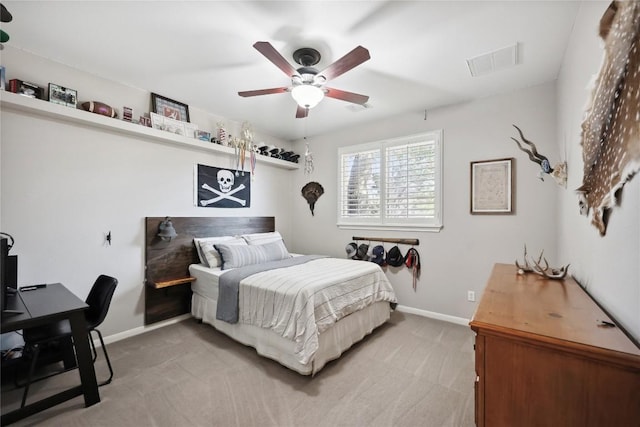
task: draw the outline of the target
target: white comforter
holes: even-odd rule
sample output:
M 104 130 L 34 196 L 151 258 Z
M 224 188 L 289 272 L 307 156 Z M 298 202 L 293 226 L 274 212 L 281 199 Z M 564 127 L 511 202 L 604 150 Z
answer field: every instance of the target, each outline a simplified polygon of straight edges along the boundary
M 377 301 L 397 302 L 392 286 L 382 270 L 376 263 L 333 258 L 321 258 L 300 265 L 257 273 L 242 280 L 239 287 L 239 322 L 270 329 L 282 336 L 295 342 L 296 358 L 303 364 L 309 363 L 318 348 L 318 335 L 340 319 Z

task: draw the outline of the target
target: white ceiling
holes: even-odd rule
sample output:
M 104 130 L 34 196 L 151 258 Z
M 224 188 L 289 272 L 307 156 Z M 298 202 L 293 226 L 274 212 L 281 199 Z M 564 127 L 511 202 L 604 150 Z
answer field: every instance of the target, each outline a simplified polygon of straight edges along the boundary
M 11 36 L 11 45 L 94 74 L 151 91 L 236 121 L 249 121 L 254 129 L 289 140 L 294 140 L 407 113 L 415 113 L 556 80 L 580 1 L 160 1 L 2 1 L 15 18 L 2 26 Z M 296 105 L 288 93 L 246 98 L 238 97 L 238 91 L 288 86 L 291 80 L 251 46 L 257 41 L 268 41 L 297 68 L 291 53 L 299 47 L 314 47 L 323 56 L 316 68 L 321 70 L 360 44 L 370 51 L 370 60 L 326 84 L 330 87 L 368 95 L 370 108 L 353 111 L 347 102 L 326 98 L 304 119 L 295 119 Z M 505 47 L 518 42 L 520 64 L 489 75 L 471 77 L 466 59 Z

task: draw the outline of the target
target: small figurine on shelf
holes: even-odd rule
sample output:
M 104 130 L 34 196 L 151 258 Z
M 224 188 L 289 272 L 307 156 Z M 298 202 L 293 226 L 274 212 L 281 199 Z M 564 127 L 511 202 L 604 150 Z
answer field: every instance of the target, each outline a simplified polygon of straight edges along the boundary
M 122 120 L 132 122 L 133 118 L 133 109 L 129 107 L 124 106 L 123 109 L 123 116 Z
M 228 146 L 229 144 L 227 137 L 227 133 L 223 122 L 220 122 L 217 124 L 218 128 L 218 143 L 224 146 Z

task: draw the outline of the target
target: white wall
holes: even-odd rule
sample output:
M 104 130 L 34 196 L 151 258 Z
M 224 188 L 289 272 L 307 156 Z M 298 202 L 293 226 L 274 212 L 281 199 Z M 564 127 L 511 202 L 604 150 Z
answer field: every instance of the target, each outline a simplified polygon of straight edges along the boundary
M 563 192 L 559 200 L 559 214 L 558 237 L 559 252 L 566 260 L 571 261 L 574 274 L 598 302 L 602 304 L 636 339 L 640 340 L 640 177 L 636 176 L 624 187 L 619 206 L 612 210 L 605 237 L 601 237 L 595 227 L 590 224 L 590 218 L 578 215 L 577 196 L 571 191 Z M 609 2 L 583 2 L 568 46 L 558 84 L 558 124 L 557 141 L 559 150 L 567 150 L 569 169 L 568 189 L 576 189 L 581 185 L 583 173 L 582 151 L 580 144 L 580 129 L 589 95 L 592 76 L 598 73 L 603 55 L 603 45 L 597 34 L 599 21 Z
M 277 228 L 288 241 L 291 235 L 291 182 L 294 172 L 258 162 L 256 169 L 256 179 L 251 188 L 251 208 L 244 209 L 196 208 L 193 203 L 193 167 L 198 163 L 221 167 L 233 167 L 232 157 L 194 151 L 89 127 L 51 120 L 3 109 L 1 117 L 1 215 L 0 229 L 12 235 L 16 242 L 11 254 L 19 255 L 19 284 L 62 282 L 80 297 L 85 298 L 97 275 L 104 273 L 118 278 L 119 284 L 102 331 L 109 335 L 142 326 L 144 321 L 144 218 L 148 216 L 275 216 Z M 140 112 L 150 93 L 119 85 L 25 53 L 4 48 L 1 65 L 6 66 L 10 77 L 17 76 L 41 83 L 51 81 L 78 88 L 81 100 L 94 99 L 117 105 L 133 105 Z M 104 245 L 104 234 L 112 232 L 113 246 Z M 216 120 L 201 113 L 204 119 Z
M 606 237 L 600 237 L 587 218 L 578 215 L 574 190 L 581 184 L 582 168 L 579 130 L 587 98 L 586 84 L 598 69 L 602 50 L 596 35 L 597 22 L 609 2 L 584 2 L 573 32 L 557 87 L 553 83 L 429 112 L 426 122 L 422 111 L 309 140 L 317 168 L 312 176 L 258 164 L 257 180 L 252 187 L 252 208 L 235 210 L 193 208 L 192 200 L 192 167 L 197 162 L 228 167 L 232 159 L 182 149 L 79 126 L 3 111 L 1 116 L 0 153 L 1 166 L 0 229 L 17 237 L 14 252 L 20 255 L 20 282 L 25 283 L 62 281 L 83 298 L 97 274 L 106 273 L 118 277 L 121 283 L 103 330 L 108 335 L 143 325 L 144 216 L 274 215 L 291 251 L 344 256 L 344 247 L 354 235 L 419 238 L 423 268 L 416 292 L 412 289 L 409 269 L 387 270 L 403 306 L 468 319 L 477 305 L 466 301 L 467 290 L 474 290 L 479 298 L 494 262 L 511 263 L 522 256 L 522 247 L 526 242 L 532 254 L 543 250 L 552 265 L 571 263 L 571 272 L 636 338 L 640 335 L 640 179 L 634 178 L 624 189 L 621 205 L 613 211 Z M 337 147 L 433 130 L 444 129 L 444 229 L 439 233 L 374 232 L 336 228 Z M 150 108 L 148 91 L 123 86 L 5 46 L 0 59 L 9 75 L 42 84 L 53 82 L 78 89 L 80 100 L 100 100 L 119 108 L 124 105 L 134 107 L 136 117 Z M 469 214 L 469 162 L 504 157 L 516 158 L 515 215 L 475 216 Z M 511 124 L 518 124 L 553 164 L 566 154 L 569 165 L 568 189 L 558 187 L 551 179 L 537 180 L 538 166 L 530 162 L 509 138 L 517 135 Z M 318 181 L 326 188 L 313 217 L 299 191 L 307 181 Z M 192 121 L 212 129 L 221 118 L 191 107 Z M 102 238 L 109 229 L 113 234 L 113 246 L 105 246 Z M 287 144 L 259 135 L 266 143 Z M 242 118 L 230 123 L 234 132 Z M 301 154 L 304 150 L 303 142 L 294 147 Z
M 556 258 L 556 198 L 560 188 L 550 178 L 542 182 L 537 178 L 538 166 L 530 161 L 509 137 L 518 135 L 511 124 L 517 124 L 529 139 L 535 142 L 540 152 L 548 156 L 553 163 L 558 157 L 555 143 L 556 127 L 555 88 L 552 83 L 513 93 L 431 111 L 425 122 L 423 111 L 309 140 L 315 163 L 315 172 L 308 177 L 302 170 L 295 174 L 297 193 L 293 202 L 294 244 L 297 250 L 306 253 L 320 253 L 345 257 L 344 246 L 355 236 L 419 238 L 422 272 L 416 291 L 413 290 L 410 269 L 387 267 L 387 272 L 397 292 L 400 304 L 421 310 L 463 318 L 471 318 L 477 303 L 466 302 L 467 290 L 474 290 L 479 299 L 494 262 L 513 263 L 516 258 L 522 258 L 523 244 L 527 244 L 530 254 L 543 250 L 550 263 L 566 263 L 570 260 Z M 341 146 L 418 133 L 443 128 L 444 166 L 444 227 L 441 233 L 346 230 L 337 228 L 337 149 Z M 473 215 L 469 214 L 470 161 L 515 157 L 515 215 Z M 300 194 L 300 190 L 307 181 L 319 181 L 326 191 L 316 204 L 315 216 L 311 216 L 308 206 Z

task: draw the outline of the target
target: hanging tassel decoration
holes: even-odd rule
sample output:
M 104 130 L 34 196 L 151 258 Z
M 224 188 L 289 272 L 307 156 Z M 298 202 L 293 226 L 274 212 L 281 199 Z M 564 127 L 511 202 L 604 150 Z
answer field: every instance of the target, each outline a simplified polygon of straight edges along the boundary
M 245 141 L 240 141 L 240 161 L 242 173 L 241 173 L 243 177 L 245 173 L 244 168 L 245 170 L 246 147 Z
M 304 167 L 305 174 L 311 174 L 314 170 L 313 155 L 310 150 L 309 144 L 307 142 L 306 146 L 305 155 L 305 169 Z
M 251 180 L 255 182 L 255 176 L 256 156 L 257 146 L 253 145 L 252 149 L 250 151 L 250 158 L 251 176 Z
M 240 153 L 240 141 L 236 138 L 232 138 L 231 142 L 234 148 L 234 153 L 236 164 L 235 170 L 236 168 L 235 175 L 237 177 L 239 177 Z

